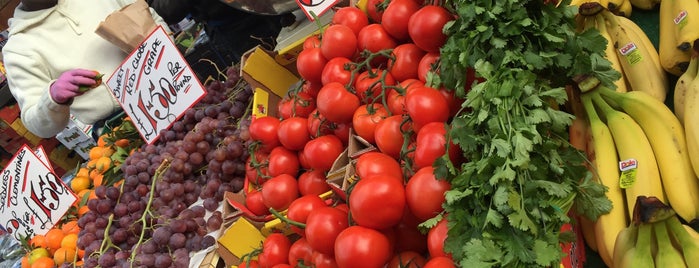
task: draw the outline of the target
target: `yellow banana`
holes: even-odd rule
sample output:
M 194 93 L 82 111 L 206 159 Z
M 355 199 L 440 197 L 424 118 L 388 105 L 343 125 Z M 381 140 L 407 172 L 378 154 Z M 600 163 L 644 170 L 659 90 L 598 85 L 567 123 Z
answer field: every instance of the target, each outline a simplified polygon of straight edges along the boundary
M 633 8 L 631 4 L 628 0 L 624 0 L 613 13 L 620 16 L 626 17 L 630 17 L 632 13 L 632 10 Z
M 629 215 L 633 215 L 633 211 L 638 196 L 655 196 L 664 203 L 667 203 L 664 194 L 657 163 L 650 143 L 646 135 L 641 127 L 632 117 L 625 113 L 616 110 L 609 105 L 595 90 L 587 94 L 592 94 L 592 98 L 595 104 L 601 109 L 614 141 L 619 157 L 619 167 L 621 171 L 620 186 L 625 189 L 626 202 Z
M 628 0 L 608 0 L 608 5 L 606 6 L 609 11 L 615 12 L 619 10 L 620 8 L 624 3 L 624 2 L 628 2 Z
M 687 266 L 685 263 L 684 258 L 682 254 L 678 249 L 674 247 L 671 241 L 666 224 L 667 220 L 663 220 L 652 224 L 657 244 L 657 251 L 654 257 L 655 264 L 657 267 L 676 268 L 686 268 Z M 669 217 L 672 218 L 677 218 L 675 217 Z
M 597 180 L 601 184 L 608 188 L 606 195 L 608 199 L 612 202 L 613 207 L 608 214 L 600 215 L 595 222 L 594 228 L 595 238 L 597 245 L 597 251 L 600 256 L 607 265 L 611 266 L 613 262 L 613 257 L 617 235 L 628 226 L 628 219 L 623 191 L 619 184 L 619 174 L 617 153 L 613 138 L 609 128 L 602 122 L 597 113 L 592 102 L 590 94 L 586 94 L 582 96 L 583 105 L 589 121 L 594 153 L 592 174 Z
M 628 0 L 633 7 L 640 9 L 647 10 L 651 10 L 655 8 L 660 2 L 660 0 Z
M 606 20 L 603 16 L 597 15 L 589 19 L 594 18 L 596 22 L 595 26 L 603 37 L 607 40 L 607 45 L 605 49 L 605 57 L 611 64 L 611 66 L 621 74 L 620 78 L 613 83 L 616 85 L 616 91 L 621 92 L 626 92 L 628 91 L 626 78 L 622 68 L 621 61 L 620 57 L 617 55 L 614 42 L 610 33 L 607 28 Z
M 685 224 L 682 224 L 682 227 L 686 230 L 690 237 L 691 237 L 695 240 L 699 240 L 699 232 L 698 232 L 690 226 Z M 699 241 L 698 242 L 699 244 Z
M 612 265 L 607 264 L 607 266 L 616 268 L 621 267 L 624 257 L 627 252 L 635 247 L 636 242 L 638 234 L 638 226 L 634 224 L 630 224 L 629 226 L 621 230 L 618 234 L 615 241 L 615 246 L 613 252 L 613 260 Z
M 699 62 L 696 58 L 692 58 L 686 71 L 680 76 L 675 84 L 674 90 L 673 103 L 674 103 L 673 107 L 675 115 L 682 121 L 684 117 L 684 105 L 686 98 L 685 94 L 687 89 L 692 81 L 696 78 L 698 70 Z M 680 122 L 684 123 L 683 121 Z
M 610 26 L 609 30 L 615 43 L 616 52 L 620 60 L 623 72 L 630 85 L 630 91 L 644 91 L 661 101 L 665 100 L 668 90 L 667 78 L 664 72 L 659 71 L 652 57 L 657 56 L 654 49 L 645 47 L 643 43 L 633 39 L 626 31 L 633 32 L 621 26 L 618 22 L 619 16 L 613 14 L 607 11 L 603 11 L 602 14 L 606 19 Z
M 621 256 L 621 260 L 619 265 L 614 268 L 655 268 L 654 260 L 651 249 L 653 243 L 652 232 L 652 225 L 650 224 L 642 223 L 638 225 L 638 235 L 634 247 L 630 248 Z
M 681 217 L 687 221 L 693 220 L 699 216 L 699 182 L 692 170 L 684 130 L 680 121 L 666 105 L 644 92 L 637 92 L 617 93 L 609 89 L 601 87 L 598 90 L 603 97 L 610 100 L 617 105 L 635 121 L 643 130 L 652 148 L 660 175 L 662 185 L 671 206 Z
M 685 91 L 684 115 L 683 119 L 686 137 L 687 146 L 692 166 L 696 176 L 699 177 L 699 120 L 698 116 L 699 110 L 699 74 L 688 86 Z
M 667 75 L 665 71 L 660 63 L 658 52 L 654 45 L 646 33 L 635 22 L 630 19 L 626 17 L 620 16 L 616 16 L 619 27 L 624 29 L 631 39 L 642 44 L 641 48 L 647 49 L 651 59 L 655 63 L 655 67 L 657 71 L 661 76 L 665 85 L 668 85 L 668 79 Z
M 678 243 L 681 247 L 681 250 L 687 267 L 699 267 L 699 237 L 693 237 L 693 234 L 698 234 L 695 230 L 688 226 L 681 223 L 677 217 L 671 217 L 665 221 L 668 229 L 674 238 Z
M 690 55 L 689 51 L 682 51 L 677 46 L 678 38 L 674 21 L 677 14 L 674 10 L 674 0 L 665 0 L 660 2 L 659 15 L 659 46 L 658 51 L 661 64 L 666 71 L 676 76 L 680 76 L 686 69 L 690 59 Z
M 699 39 L 699 27 L 696 27 L 699 22 L 699 1 L 691 0 L 664 0 L 673 3 L 673 23 L 677 38 L 675 45 L 682 50 L 690 50 L 695 40 Z

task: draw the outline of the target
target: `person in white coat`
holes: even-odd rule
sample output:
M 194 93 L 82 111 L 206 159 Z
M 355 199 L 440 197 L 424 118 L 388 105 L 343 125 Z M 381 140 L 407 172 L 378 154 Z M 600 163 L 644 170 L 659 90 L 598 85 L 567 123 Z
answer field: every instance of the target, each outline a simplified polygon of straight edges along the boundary
M 133 0 L 108 0 L 94 1 L 72 0 L 21 0 L 12 17 L 8 22 L 9 30 L 8 40 L 2 51 L 9 89 L 20 107 L 20 117 L 29 132 L 43 138 L 50 138 L 62 131 L 68 125 L 71 113 L 79 122 L 89 125 L 97 123 L 122 110 L 120 105 L 103 83 L 96 83 L 95 76 L 99 73 L 104 74 L 107 79 L 128 55 L 115 45 L 95 33 L 99 23 L 112 13 L 135 1 Z M 152 17 L 169 32 L 167 25 L 157 13 L 151 9 Z

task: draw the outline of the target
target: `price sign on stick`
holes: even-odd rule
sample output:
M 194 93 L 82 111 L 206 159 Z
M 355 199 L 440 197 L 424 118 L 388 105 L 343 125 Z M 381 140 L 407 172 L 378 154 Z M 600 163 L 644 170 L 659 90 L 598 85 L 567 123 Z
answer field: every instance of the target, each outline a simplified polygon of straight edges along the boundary
M 63 182 L 27 145 L 23 145 L 11 160 L 2 172 L 0 183 L 0 225 L 18 240 L 24 237 L 30 237 L 36 234 L 45 235 L 64 215 L 77 199 L 75 195 Z
M 341 0 L 296 0 L 297 3 L 306 16 L 311 22 L 315 20 L 314 16 L 319 17 L 339 2 Z
M 112 93 L 119 101 L 126 114 L 133 120 L 142 137 L 149 145 L 157 140 L 161 131 L 169 128 L 173 122 L 180 118 L 186 110 L 200 100 L 206 93 L 204 88 L 185 59 L 162 27 L 158 27 L 128 56 L 106 82 Z

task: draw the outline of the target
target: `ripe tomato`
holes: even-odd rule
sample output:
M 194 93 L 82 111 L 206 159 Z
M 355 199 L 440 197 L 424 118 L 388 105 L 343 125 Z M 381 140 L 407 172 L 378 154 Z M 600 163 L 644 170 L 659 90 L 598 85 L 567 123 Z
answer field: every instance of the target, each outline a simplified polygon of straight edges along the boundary
M 321 83 L 321 76 L 323 69 L 328 61 L 323 54 L 321 48 L 309 48 L 301 51 L 297 57 L 296 64 L 297 70 L 300 76 L 304 79 L 308 81 L 315 83 Z
M 361 52 L 367 50 L 372 53 L 376 53 L 383 50 L 396 48 L 397 44 L 393 37 L 388 34 L 381 24 L 375 23 L 368 25 L 361 30 L 357 36 L 357 40 L 358 50 Z M 374 66 L 385 65 L 387 57 L 381 56 L 377 56 L 371 61 L 371 65 Z
M 402 180 L 396 178 L 396 175 L 390 174 L 382 174 L 360 179 L 355 185 L 349 196 L 350 212 L 352 217 L 358 225 L 379 230 L 392 227 L 399 223 L 403 216 L 404 210 L 406 206 L 405 197 L 405 191 Z
M 265 116 L 263 117 L 255 118 L 250 124 L 248 129 L 252 140 L 261 142 L 262 146 L 261 150 L 268 152 L 274 148 L 280 145 L 279 140 L 277 134 L 279 126 L 280 121 L 278 118 L 270 116 Z
M 423 233 L 418 226 L 423 222 L 413 215 L 409 208 L 405 210 L 403 217 L 399 224 L 393 227 L 393 229 L 396 239 L 395 243 L 396 247 L 395 248 L 396 252 L 411 251 L 423 254 L 427 252 L 427 234 Z
M 322 171 L 327 171 L 331 169 L 332 165 L 336 159 L 344 150 L 344 146 L 339 138 L 334 135 L 324 135 L 311 140 L 307 143 L 303 151 L 311 168 Z
M 339 268 L 352 268 L 356 267 L 371 268 L 380 268 L 384 266 L 391 256 L 390 247 L 390 243 L 387 237 L 380 232 L 370 228 L 359 226 L 351 226 L 341 232 L 337 237 L 335 244 L 335 259 Z
M 257 260 L 246 260 L 237 267 L 240 268 L 258 268 L 259 266 L 259 264 Z
M 257 185 L 261 185 L 270 177 L 269 172 L 267 167 L 268 163 L 269 153 L 258 150 L 253 153 L 255 154 L 248 157 L 246 161 L 246 178 L 249 182 Z
M 334 244 L 338 234 L 348 227 L 349 225 L 347 213 L 332 207 L 325 206 L 310 212 L 306 221 L 305 236 L 309 244 L 314 250 L 327 255 L 333 256 L 335 252 Z
M 332 134 L 338 137 L 341 141 L 344 146 L 347 146 L 349 141 L 350 133 L 350 129 L 352 126 L 351 122 L 347 123 L 331 123 Z
M 410 37 L 408 31 L 408 22 L 413 13 L 414 13 L 420 9 L 420 5 L 414 0 L 392 0 L 387 6 L 381 18 L 381 23 L 389 34 L 397 40 L 404 42 L 409 40 Z
M 343 57 L 337 57 L 328 61 L 325 66 L 322 73 L 322 85 L 326 85 L 332 82 L 337 82 L 343 85 L 348 85 L 351 79 L 352 71 L 355 67 L 350 59 Z
M 310 133 L 311 138 L 315 138 L 324 135 L 332 134 L 332 125 L 330 121 L 329 121 L 321 114 L 316 109 L 308 116 L 308 120 L 307 124 L 309 135 Z
M 261 267 L 265 268 L 272 267 L 278 264 L 284 264 L 288 263 L 289 250 L 291 246 L 291 242 L 288 237 L 283 234 L 279 233 L 272 233 L 266 237 L 262 244 L 262 253 L 258 257 L 258 261 Z
M 315 210 L 321 207 L 325 207 L 326 205 L 324 201 L 317 195 L 304 195 L 294 200 L 289 206 L 287 212 L 287 218 L 293 221 L 299 222 L 305 224 L 309 215 L 311 211 Z M 303 235 L 305 231 L 295 226 L 292 226 L 291 229 L 298 234 Z
M 426 262 L 425 258 L 417 252 L 411 251 L 403 251 L 394 255 L 393 257 L 386 267 L 387 268 L 420 268 L 424 266 Z M 406 0 L 409 1 L 414 1 L 412 0 Z
M 375 142 L 375 132 L 376 126 L 388 116 L 388 112 L 382 104 L 378 103 L 373 103 L 371 104 L 365 104 L 360 106 L 355 112 L 353 116 L 352 125 L 355 132 L 359 136 L 368 142 L 374 144 Z
M 305 92 L 297 92 L 297 93 L 285 96 L 278 104 L 278 114 L 282 119 L 286 119 L 295 116 L 306 118 L 316 107 L 314 97 L 309 94 Z M 307 80 L 306 83 L 310 83 Z
M 400 165 L 397 160 L 386 154 L 379 152 L 367 152 L 359 156 L 355 164 L 355 171 L 359 179 L 370 178 L 376 175 L 387 175 L 392 176 L 399 181 L 402 181 L 402 170 Z
M 407 110 L 405 108 L 405 94 L 412 89 L 424 86 L 424 82 L 416 79 L 407 79 L 399 83 L 397 89 L 395 88 L 391 89 L 388 93 L 387 100 L 387 104 L 390 111 L 392 115 L 407 114 Z
M 341 123 L 351 122 L 353 114 L 360 104 L 360 99 L 354 94 L 348 91 L 342 84 L 335 82 L 331 82 L 331 83 L 324 85 L 318 94 L 316 102 L 318 111 L 326 118 L 332 122 Z M 440 96 L 444 102 L 446 102 L 441 95 Z
M 261 192 L 262 192 L 263 200 L 265 205 L 278 211 L 282 211 L 288 208 L 288 206 L 299 196 L 297 180 L 293 176 L 286 174 L 281 174 L 270 179 L 263 184 Z
M 451 254 L 447 254 L 444 250 L 444 243 L 447 237 L 448 229 L 446 217 L 437 223 L 437 225 L 433 227 L 428 231 L 427 240 L 428 250 L 429 254 L 432 258 L 442 256 L 451 258 Z
M 335 261 L 334 256 L 326 254 L 316 251 L 314 251 L 312 255 L 312 262 L 310 266 L 310 267 L 319 268 L 336 268 L 338 267 L 336 262 Z
M 246 193 L 245 204 L 248 209 L 254 214 L 258 216 L 262 216 L 270 214 L 269 207 L 264 204 L 263 200 L 262 191 L 254 190 Z
M 306 158 L 305 159 L 305 154 L 303 154 L 303 149 L 297 151 L 297 154 L 301 168 L 302 168 L 305 170 L 311 169 L 310 168 L 310 166 Z
M 362 103 L 373 103 L 381 101 L 380 97 L 384 91 L 383 88 L 393 86 L 397 83 L 393 77 L 386 69 L 374 69 L 361 72 L 357 77 L 354 85 L 355 89 L 355 93 L 359 98 Z
M 375 142 L 376 145 L 381 152 L 395 159 L 398 159 L 404 142 L 403 132 L 401 130 L 401 126 L 403 123 L 403 116 L 399 114 L 387 117 L 377 124 L 374 132 Z M 403 130 L 407 131 L 407 122 Z
M 427 166 L 418 170 L 409 180 L 406 185 L 406 198 L 409 209 L 418 219 L 424 221 L 437 215 L 443 211 L 442 205 L 445 200 L 445 193 L 451 188 L 450 183 L 445 180 L 438 180 L 435 176 L 433 166 Z
M 406 43 L 397 46 L 392 52 L 393 58 L 389 59 L 387 68 L 395 80 L 400 81 L 404 81 L 410 79 L 418 79 L 418 67 L 419 63 L 426 53 L 426 52 L 421 49 L 413 43 Z M 411 2 L 414 0 L 400 0 L 403 2 Z
M 428 52 L 438 52 L 446 41 L 447 37 L 443 32 L 444 25 L 449 21 L 454 20 L 454 16 L 441 6 L 431 5 L 426 5 L 421 8 L 410 17 L 408 24 L 408 29 L 410 37 L 417 46 Z
M 438 90 L 427 87 L 421 87 L 413 89 L 406 93 L 405 101 L 406 109 L 408 113 L 413 121 L 413 128 L 417 131 L 426 124 L 432 122 L 446 122 L 450 113 L 447 101 Z
M 446 125 L 442 122 L 432 122 L 425 125 L 418 131 L 416 141 L 414 156 L 414 167 L 418 169 L 432 165 L 436 159 L 447 153 Z M 450 142 L 449 143 L 448 151 L 450 159 L 455 163 L 458 162 L 461 152 L 459 147 Z
M 319 48 L 321 43 L 318 35 L 311 35 L 304 40 L 303 46 L 302 46 L 305 51 L 305 49 L 314 48 Z
M 357 49 L 357 37 L 352 30 L 352 29 L 345 25 L 339 24 L 335 24 L 327 27 L 321 40 L 321 50 L 325 58 L 329 60 L 336 57 L 352 58 L 355 54 Z
M 369 20 L 367 16 L 363 11 L 356 7 L 352 6 L 346 6 L 338 9 L 335 13 L 331 21 L 331 24 L 341 24 L 347 26 L 357 35 L 362 28 L 369 24 Z
M 327 179 L 323 171 L 317 170 L 307 170 L 299 176 L 298 181 L 300 195 L 319 195 L 326 192 L 330 190 L 330 188 L 327 182 Z
M 461 108 L 461 106 L 464 101 L 464 99 L 456 97 L 456 92 L 453 90 L 447 89 L 443 87 L 439 87 L 439 91 L 447 101 L 450 111 L 450 117 L 454 116 Z
M 382 19 L 383 13 L 386 7 L 385 4 L 385 0 L 367 0 L 366 7 L 366 12 L 371 22 L 377 23 L 381 23 Z
M 308 131 L 308 115 L 304 117 L 292 117 L 285 119 L 280 122 L 278 133 L 278 138 L 282 146 L 290 150 L 296 151 L 301 150 L 310 139 L 310 134 Z
M 431 257 L 423 267 L 424 268 L 456 268 L 455 264 L 451 258 L 442 256 L 437 256 L 439 257 Z
M 427 72 L 434 72 L 439 73 L 438 67 L 437 65 L 440 58 L 440 52 L 429 52 L 424 55 L 420 60 L 418 64 L 418 79 L 423 82 L 423 83 L 427 81 Z
M 269 154 L 268 167 L 268 171 L 270 176 L 275 177 L 282 174 L 287 174 L 296 177 L 300 169 L 300 165 L 298 157 L 295 151 L 292 151 L 282 146 L 278 146 L 273 149 Z
M 321 83 L 315 83 L 308 81 L 304 81 L 302 85 L 301 90 L 299 93 L 304 93 L 309 95 L 313 99 L 315 99 L 322 85 Z M 313 105 L 315 108 L 315 103 Z
M 301 237 L 294 242 L 290 247 L 289 252 L 289 264 L 293 267 L 299 267 L 298 263 L 302 263 L 305 265 L 309 265 L 312 263 L 313 251 L 312 247 L 308 243 L 305 237 Z

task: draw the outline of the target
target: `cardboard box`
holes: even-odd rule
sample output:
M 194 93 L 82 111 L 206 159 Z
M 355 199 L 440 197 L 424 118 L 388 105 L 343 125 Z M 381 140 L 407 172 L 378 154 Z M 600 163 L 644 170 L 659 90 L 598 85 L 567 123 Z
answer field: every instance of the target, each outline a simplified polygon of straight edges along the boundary
M 250 84 L 254 91 L 253 102 L 253 116 L 257 117 L 262 116 L 277 116 L 276 108 L 278 103 L 286 94 L 289 88 L 300 80 L 295 70 L 295 60 L 293 64 L 283 65 L 275 60 L 276 53 L 265 50 L 259 46 L 250 50 L 243 55 L 241 62 L 241 77 Z

